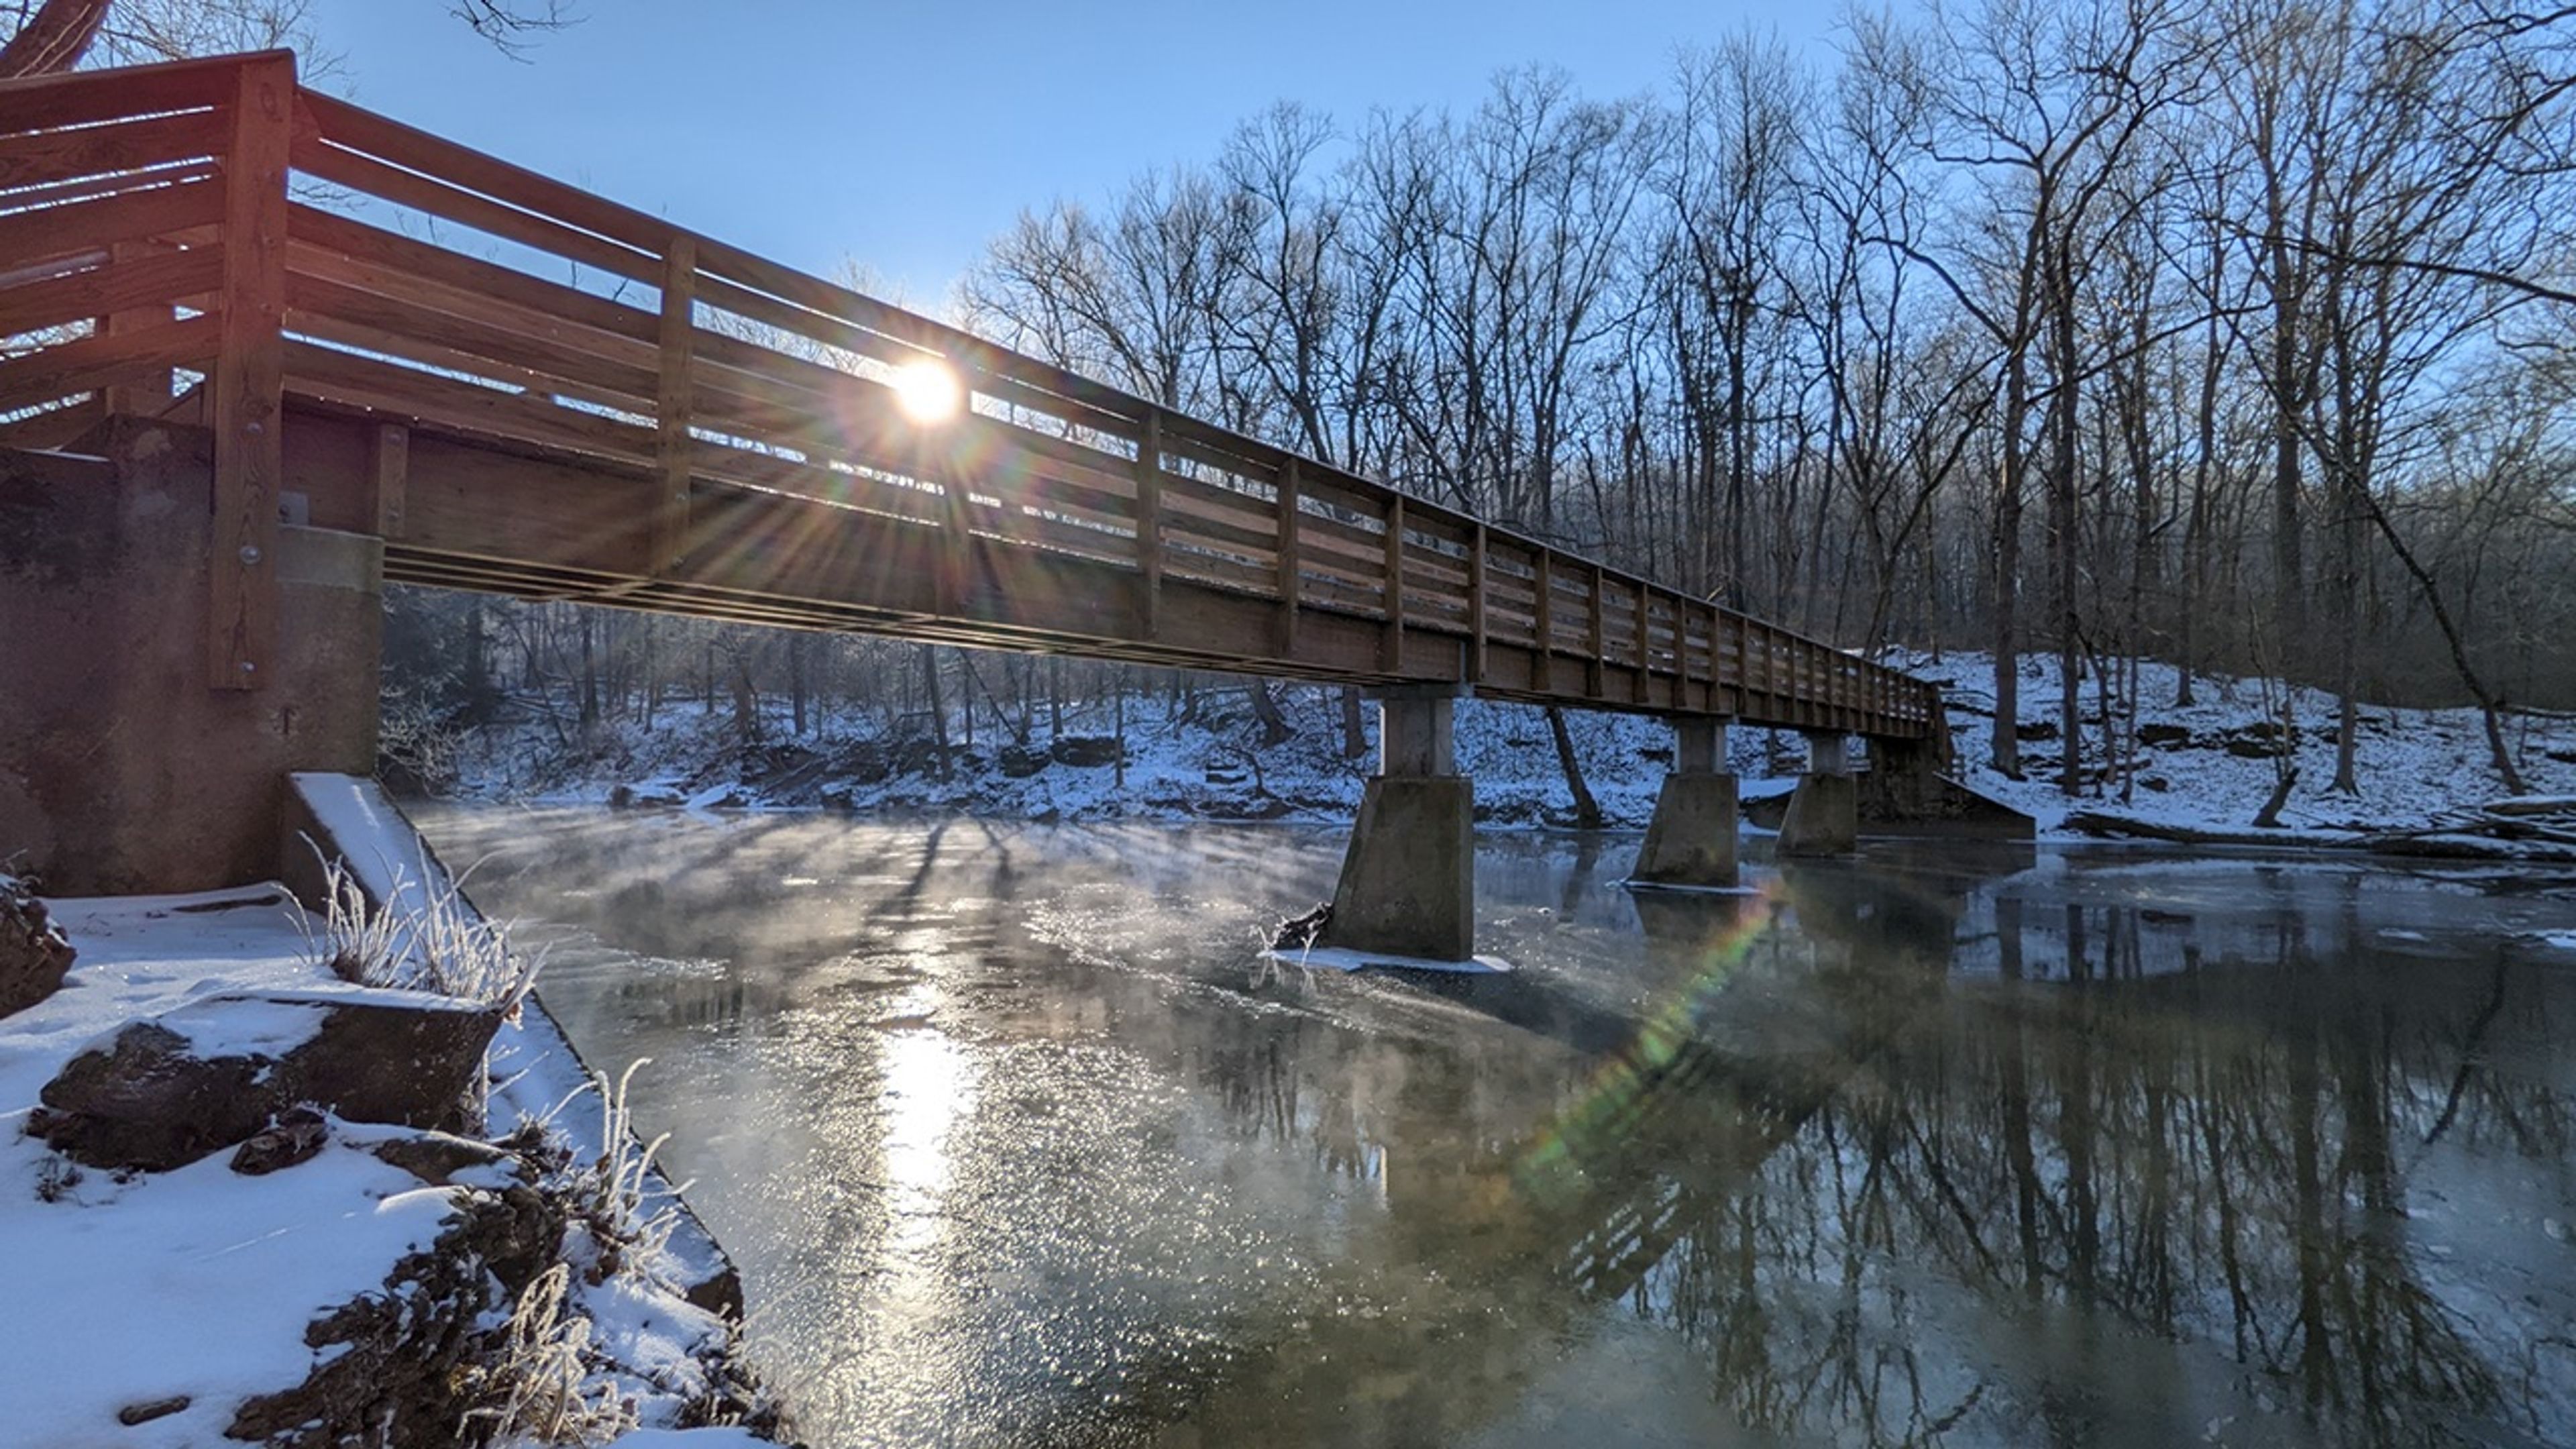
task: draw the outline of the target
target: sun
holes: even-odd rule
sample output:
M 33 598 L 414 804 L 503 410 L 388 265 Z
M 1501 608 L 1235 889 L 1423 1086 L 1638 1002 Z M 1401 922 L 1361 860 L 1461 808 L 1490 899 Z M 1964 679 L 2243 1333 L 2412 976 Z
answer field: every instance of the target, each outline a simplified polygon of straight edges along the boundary
M 936 358 L 920 357 L 897 366 L 891 381 L 901 410 L 915 423 L 927 425 L 943 423 L 961 413 L 966 401 L 965 389 L 957 375 L 948 365 Z

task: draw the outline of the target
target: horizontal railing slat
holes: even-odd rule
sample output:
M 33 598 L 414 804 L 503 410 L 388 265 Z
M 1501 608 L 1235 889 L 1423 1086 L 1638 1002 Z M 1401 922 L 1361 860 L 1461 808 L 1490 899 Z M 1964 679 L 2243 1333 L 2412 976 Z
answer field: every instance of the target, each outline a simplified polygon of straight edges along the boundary
M 173 368 L 205 365 L 217 354 L 218 324 L 215 314 L 204 315 L 127 332 L 92 334 L 0 362 L 0 412 L 12 411 L 146 378 Z
M 8 193 L 85 177 L 122 175 L 179 162 L 215 156 L 226 138 L 222 116 L 208 110 L 64 129 L 0 133 L 0 207 L 14 202 Z
M 117 242 L 150 240 L 195 227 L 215 225 L 222 217 L 222 188 L 218 181 L 209 178 L 180 185 L 118 194 L 0 215 L 0 272 L 16 273 L 44 260 L 76 256 Z
M 201 302 L 219 285 L 222 253 L 215 247 L 129 258 L 0 289 L 0 336 L 9 336 L 149 306 Z

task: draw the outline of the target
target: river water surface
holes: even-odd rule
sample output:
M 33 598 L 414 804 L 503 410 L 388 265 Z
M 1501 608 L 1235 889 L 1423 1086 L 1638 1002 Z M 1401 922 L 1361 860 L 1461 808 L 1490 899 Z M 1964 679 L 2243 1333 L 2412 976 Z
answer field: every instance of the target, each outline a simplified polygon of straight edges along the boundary
M 1747 867 L 1745 895 L 1631 894 L 1619 887 L 1635 838 L 1492 835 L 1479 841 L 1480 944 L 1518 969 L 1486 978 L 1313 974 L 1260 959 L 1268 925 L 1330 893 L 1342 836 L 1282 827 L 1072 826 L 440 808 L 424 822 L 485 907 L 552 949 L 540 992 L 594 1066 L 651 1057 L 632 1087 L 636 1119 L 745 1272 L 757 1351 L 815 1445 L 1407 1445 L 2576 1443 L 2576 961 L 2516 938 L 2576 926 L 2576 880 L 2309 861 L 2199 860 L 2151 853 L 1877 845 L 1856 863 Z

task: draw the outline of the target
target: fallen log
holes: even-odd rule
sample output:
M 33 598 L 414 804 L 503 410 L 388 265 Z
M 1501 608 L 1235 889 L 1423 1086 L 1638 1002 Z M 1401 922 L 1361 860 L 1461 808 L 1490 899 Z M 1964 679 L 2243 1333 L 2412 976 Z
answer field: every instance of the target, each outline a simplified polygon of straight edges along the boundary
M 2349 833 L 2297 832 L 2278 830 L 2202 828 L 2091 811 L 2077 811 L 2064 818 L 2063 828 L 2101 837 L 2150 839 L 2185 844 L 2241 847 L 2350 849 L 2360 844 L 2361 837 Z

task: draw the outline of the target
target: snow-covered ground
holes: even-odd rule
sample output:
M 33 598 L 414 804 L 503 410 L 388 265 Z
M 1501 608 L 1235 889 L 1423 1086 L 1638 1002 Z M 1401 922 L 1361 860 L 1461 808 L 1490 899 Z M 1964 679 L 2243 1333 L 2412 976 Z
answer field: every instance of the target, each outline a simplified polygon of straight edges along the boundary
M 920 732 L 889 738 L 869 719 L 833 720 L 801 739 L 778 710 L 764 718 L 765 744 L 743 750 L 729 710 L 667 707 L 651 730 L 631 721 L 601 727 L 583 747 L 534 724 L 492 729 L 467 740 L 460 760 L 462 793 L 485 798 L 695 807 L 929 809 L 1034 819 L 1277 818 L 1333 823 L 1351 819 L 1371 757 L 1344 757 L 1335 691 L 1291 686 L 1278 692 L 1294 735 L 1267 749 L 1240 691 L 1205 693 L 1195 719 L 1170 716 L 1159 699 L 1130 700 L 1124 786 L 1111 768 L 1052 759 L 1042 714 L 1024 747 L 983 717 L 972 748 L 960 744 L 949 781 L 937 779 Z M 2275 760 L 2261 756 L 2274 714 L 2258 681 L 2198 675 L 2196 704 L 2176 707 L 2177 671 L 2152 662 L 2141 669 L 2137 766 L 2130 781 L 2094 779 L 2077 799 L 2057 786 L 2057 690 L 2054 663 L 2033 654 L 2022 661 L 2023 778 L 2005 778 L 1988 764 L 1995 677 L 1989 656 L 1904 654 L 1890 661 L 1948 689 L 1959 778 L 2036 819 L 2051 836 L 2077 811 L 2204 830 L 2246 832 L 2275 786 Z M 2312 689 L 2292 692 L 2298 783 L 2281 814 L 2283 844 L 2327 844 L 2375 831 L 2430 829 L 2451 813 L 2507 793 L 2491 767 L 2477 711 L 2364 708 L 2359 731 L 2359 794 L 2333 794 L 2335 699 Z M 1513 704 L 1464 701 L 1457 714 L 1458 762 L 1475 780 L 1479 820 L 1490 827 L 1571 825 L 1574 805 L 1541 710 Z M 1640 828 L 1651 814 L 1672 740 L 1652 718 L 1571 710 L 1566 717 L 1581 771 L 1609 826 Z M 2516 716 L 2507 735 L 2531 791 L 2576 793 L 2576 721 Z M 1800 742 L 1789 733 L 1747 728 L 1731 733 L 1730 758 L 1751 800 L 1801 764 Z M 2081 692 L 2087 764 L 2100 765 L 2100 705 L 2090 684 Z M 1103 710 L 1067 721 L 1067 736 L 1100 740 L 1111 726 Z
M 2262 681 L 2197 674 L 2194 705 L 2177 707 L 2178 670 L 2151 662 L 2140 667 L 2138 735 L 2150 741 L 2182 735 L 2181 742 L 2143 745 L 2125 799 L 2121 780 L 2094 780 L 2082 797 L 2070 798 L 2057 785 L 2059 688 L 2054 660 L 2023 656 L 2017 716 L 2026 728 L 2020 781 L 1995 773 L 1989 759 L 1995 684 L 1991 655 L 1958 651 L 1939 657 L 1906 653 L 1889 662 L 1946 688 L 1961 781 L 2030 815 L 2052 832 L 2074 811 L 2088 811 L 2205 830 L 2246 831 L 2276 786 L 2276 760 L 2247 752 L 2263 748 L 2258 733 L 2272 718 Z M 2330 839 L 2373 831 L 2426 829 L 2457 811 L 2509 794 L 2491 764 L 2482 717 L 2476 709 L 2418 710 L 2365 705 L 2360 712 L 2356 764 L 2358 795 L 2333 793 L 2337 699 L 2321 690 L 2291 689 L 2297 783 L 2280 816 L 2286 839 Z M 2549 795 L 2576 791 L 2576 721 L 2517 715 L 2508 724 L 2507 739 L 2529 790 Z M 2079 691 L 2087 766 L 2098 771 L 2102 752 L 2100 704 L 2090 681 Z M 2051 737 L 2030 739 L 2034 724 Z
M 1263 819 L 1348 821 L 1374 763 L 1376 711 L 1364 710 L 1369 752 L 1345 758 L 1336 691 L 1289 687 L 1278 692 L 1293 735 L 1267 748 L 1240 690 L 1204 692 L 1195 719 L 1171 715 L 1160 698 L 1132 697 L 1128 708 L 1124 783 L 1110 764 L 1076 764 L 1046 757 L 1051 742 L 1042 712 L 1025 749 L 980 713 L 972 747 L 954 725 L 951 779 L 938 779 L 921 729 L 889 737 L 870 719 L 832 720 L 806 737 L 792 736 L 782 707 L 764 715 L 765 744 L 742 750 L 729 707 L 669 706 L 650 729 L 628 720 L 600 727 L 588 748 L 566 744 L 543 726 L 504 727 L 468 738 L 459 762 L 461 794 L 538 803 L 632 803 L 695 808 L 845 808 L 858 811 L 947 810 L 1027 819 Z M 1456 748 L 1460 767 L 1475 777 L 1479 819 L 1494 825 L 1569 825 L 1574 809 L 1543 712 L 1528 706 L 1469 700 L 1457 709 Z M 1651 718 L 1573 711 L 1566 716 L 1580 768 L 1608 824 L 1641 828 L 1650 815 L 1672 745 L 1670 730 Z M 1106 709 L 1069 716 L 1064 734 L 1073 741 L 1106 741 L 1113 727 Z M 1740 771 L 1770 774 L 1759 732 L 1739 732 L 1734 746 Z
M 49 902 L 79 955 L 62 989 L 0 1022 L 0 1277 L 12 1308 L 0 1317 L 0 1440 L 11 1444 L 190 1445 L 217 1442 L 247 1399 L 294 1388 L 342 1347 L 308 1348 L 307 1324 L 363 1295 L 383 1292 L 397 1260 L 431 1246 L 452 1219 L 461 1186 L 434 1186 L 362 1149 L 398 1129 L 334 1123 L 333 1141 L 313 1160 L 254 1177 L 231 1170 L 229 1149 L 166 1173 L 82 1170 L 22 1130 L 43 1088 L 71 1058 L 125 1026 L 233 992 L 362 993 L 333 975 L 311 947 L 321 930 L 280 885 L 194 895 Z M 658 1282 L 674 1276 L 649 1263 L 590 1284 L 573 1274 L 570 1308 L 587 1317 L 594 1385 L 633 1401 L 642 1424 L 666 1427 L 692 1392 L 692 1356 L 725 1339 L 725 1325 Z M 495 1128 L 553 1110 L 552 1094 L 582 1073 L 539 1012 L 505 1028 L 493 1055 L 524 1073 L 493 1094 Z M 679 1438 L 630 1435 L 631 1443 L 713 1449 L 753 1442 L 737 1430 L 710 1430 Z M 202 1052 L 288 1042 L 198 1042 Z M 254 1012 L 222 1029 L 275 1026 Z

